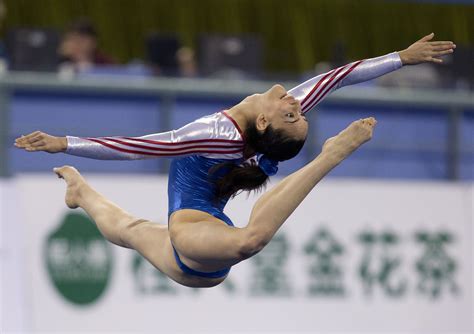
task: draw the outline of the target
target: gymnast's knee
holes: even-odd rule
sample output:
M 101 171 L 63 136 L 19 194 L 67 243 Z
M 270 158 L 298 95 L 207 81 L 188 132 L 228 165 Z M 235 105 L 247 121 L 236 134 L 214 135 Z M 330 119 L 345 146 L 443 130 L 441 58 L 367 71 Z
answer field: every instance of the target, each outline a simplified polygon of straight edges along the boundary
M 270 240 L 265 234 L 260 233 L 256 231 L 248 231 L 239 246 L 238 252 L 239 256 L 242 260 L 252 257 L 258 253 L 267 245 Z
M 136 235 L 136 231 L 142 226 L 146 223 L 150 222 L 149 221 L 145 219 L 132 218 L 121 227 L 119 236 L 120 240 L 125 247 L 129 248 L 133 248 L 133 244 L 134 244 L 133 240 Z

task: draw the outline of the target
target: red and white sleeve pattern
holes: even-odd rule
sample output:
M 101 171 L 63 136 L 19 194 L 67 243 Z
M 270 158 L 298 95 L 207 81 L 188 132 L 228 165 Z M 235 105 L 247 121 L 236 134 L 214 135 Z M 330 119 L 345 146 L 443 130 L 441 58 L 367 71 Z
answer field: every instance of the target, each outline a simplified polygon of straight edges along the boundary
M 83 138 L 67 136 L 68 146 L 65 153 L 72 155 L 103 160 L 131 160 L 164 157 L 175 157 L 193 155 L 201 155 L 212 158 L 231 159 L 237 159 L 242 157 L 244 145 L 243 139 L 239 129 L 225 113 L 221 112 L 201 118 L 176 130 L 139 137 L 109 137 Z
M 362 82 L 371 80 L 388 73 L 396 70 L 402 67 L 402 63 L 397 51 L 383 56 L 354 62 L 330 71 L 312 78 L 292 89 L 287 92 L 301 102 L 302 109 L 302 113 L 306 113 L 322 101 L 332 92 L 342 87 Z

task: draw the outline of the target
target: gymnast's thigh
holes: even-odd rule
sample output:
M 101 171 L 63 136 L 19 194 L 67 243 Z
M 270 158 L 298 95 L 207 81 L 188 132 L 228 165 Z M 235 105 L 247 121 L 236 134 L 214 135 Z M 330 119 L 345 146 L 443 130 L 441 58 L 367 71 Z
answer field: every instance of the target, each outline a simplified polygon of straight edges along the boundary
M 139 220 L 133 224 L 133 226 L 128 228 L 127 232 L 123 233 L 122 236 L 123 241 L 133 249 L 137 251 L 151 263 L 155 267 L 165 274 L 173 278 L 182 274 L 180 269 L 177 265 L 174 256 L 172 245 L 170 240 L 167 226 L 162 224 L 155 223 L 145 220 Z
M 171 241 L 186 265 L 191 264 L 191 268 L 196 270 L 211 271 L 219 270 L 237 263 L 242 260 L 240 252 L 242 246 L 242 242 L 246 240 L 245 230 L 240 228 L 227 225 L 224 221 L 202 211 L 189 209 L 185 209 L 174 212 L 171 216 L 169 222 L 169 228 Z
M 169 235 L 168 229 L 166 225 L 158 224 L 143 220 L 135 222 L 135 226 L 130 229 L 124 240 L 129 246 L 137 251 L 155 267 L 170 278 L 180 284 L 191 287 L 211 287 L 219 284 L 226 278 L 204 278 L 190 275 L 183 272 L 179 267 L 176 261 L 172 244 Z

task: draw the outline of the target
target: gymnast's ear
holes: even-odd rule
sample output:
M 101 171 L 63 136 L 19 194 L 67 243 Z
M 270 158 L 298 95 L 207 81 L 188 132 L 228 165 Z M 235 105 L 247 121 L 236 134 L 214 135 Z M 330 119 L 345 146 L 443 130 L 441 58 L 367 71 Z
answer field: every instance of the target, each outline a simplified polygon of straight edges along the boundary
M 270 124 L 267 118 L 264 113 L 259 113 L 255 122 L 256 128 L 259 131 L 265 131 L 269 124 Z

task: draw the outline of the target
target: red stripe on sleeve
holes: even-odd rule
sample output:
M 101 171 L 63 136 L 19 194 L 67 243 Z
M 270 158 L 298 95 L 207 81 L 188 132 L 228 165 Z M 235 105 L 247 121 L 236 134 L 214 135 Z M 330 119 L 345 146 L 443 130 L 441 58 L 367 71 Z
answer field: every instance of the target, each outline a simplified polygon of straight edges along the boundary
M 205 153 L 226 154 L 230 154 L 241 153 L 243 149 L 224 151 L 216 151 L 203 149 L 193 150 L 185 149 L 181 152 L 171 153 L 162 153 L 162 154 L 147 152 L 136 150 L 125 149 L 120 147 L 115 146 L 109 143 L 107 143 L 99 139 L 95 138 L 86 138 L 89 140 L 100 144 L 111 149 L 125 153 L 134 154 L 153 156 L 159 156 L 157 157 L 165 156 L 169 156 L 167 157 L 173 156 L 189 154 L 198 153 Z
M 305 103 L 307 100 L 321 84 L 328 76 L 332 74 L 335 70 L 332 70 L 326 74 L 316 83 L 312 89 L 304 98 L 301 102 L 301 105 L 305 104 Z
M 354 70 L 362 61 L 362 60 L 353 64 L 351 68 L 348 70 L 335 81 L 332 84 L 323 94 L 319 96 L 319 97 L 311 106 L 308 110 L 312 109 L 312 108 L 320 102 L 322 98 L 323 98 L 330 92 L 332 88 L 336 85 Z
M 158 141 L 147 139 L 138 138 L 132 137 L 116 137 L 119 138 L 140 142 L 152 144 L 167 146 L 173 146 L 190 144 L 208 142 L 210 141 L 215 142 L 230 143 L 235 144 L 242 143 L 243 145 L 243 141 L 239 140 L 217 139 L 206 139 L 192 140 L 180 142 L 173 143 L 167 142 Z
M 243 143 L 239 144 L 222 146 L 223 145 L 217 145 L 207 144 L 199 145 L 185 146 L 173 148 L 164 148 L 154 147 L 143 145 L 131 143 L 115 138 L 107 137 L 103 137 L 99 139 L 103 139 L 127 146 L 137 148 L 141 148 L 153 151 L 157 151 L 170 152 L 179 151 L 185 149 L 192 149 L 199 148 L 197 149 L 210 148 L 233 149 L 239 148 L 243 150 Z
M 308 106 L 310 106 L 320 95 L 331 82 L 336 78 L 338 74 L 344 70 L 347 66 L 347 65 L 337 69 L 329 79 L 324 83 L 319 91 L 313 96 L 311 98 L 303 107 L 303 113 L 312 108 L 310 108 L 308 110 Z

